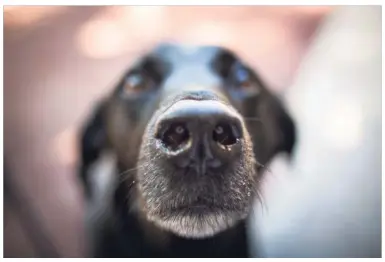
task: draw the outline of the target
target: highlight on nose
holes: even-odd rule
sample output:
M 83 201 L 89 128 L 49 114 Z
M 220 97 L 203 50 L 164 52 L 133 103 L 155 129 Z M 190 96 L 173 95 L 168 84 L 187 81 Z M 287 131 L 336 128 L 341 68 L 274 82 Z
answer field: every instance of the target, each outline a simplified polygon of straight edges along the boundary
M 174 156 L 179 156 L 177 164 L 182 167 L 193 166 L 197 168 L 218 167 L 237 150 L 239 150 L 239 142 L 242 137 L 241 119 L 234 109 L 218 101 L 211 101 L 183 100 L 176 103 L 172 106 L 163 114 L 159 117 L 156 127 L 157 131 L 155 136 L 165 149 L 165 153 Z

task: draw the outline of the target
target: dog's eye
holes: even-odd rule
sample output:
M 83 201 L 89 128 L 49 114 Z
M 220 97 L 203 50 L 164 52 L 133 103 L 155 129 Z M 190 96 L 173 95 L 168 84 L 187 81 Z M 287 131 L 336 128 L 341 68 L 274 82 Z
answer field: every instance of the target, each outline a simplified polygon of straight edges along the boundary
M 151 87 L 152 86 L 152 82 L 145 76 L 142 74 L 138 73 L 134 73 L 127 76 L 124 81 L 124 91 L 128 93 L 137 93 L 145 90 Z
M 250 72 L 248 69 L 238 64 L 235 64 L 233 70 L 233 75 L 235 82 L 236 87 L 243 89 L 248 89 L 254 86 Z

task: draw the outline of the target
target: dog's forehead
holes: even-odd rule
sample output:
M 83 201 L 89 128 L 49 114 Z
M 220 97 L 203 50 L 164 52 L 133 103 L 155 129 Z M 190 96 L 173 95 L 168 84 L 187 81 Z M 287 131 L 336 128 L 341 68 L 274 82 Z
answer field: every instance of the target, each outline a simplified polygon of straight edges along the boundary
M 210 46 L 179 45 L 173 44 L 162 44 L 157 47 L 153 52 L 153 54 L 162 60 L 168 63 L 173 69 L 182 67 L 195 65 L 198 66 L 209 66 L 222 49 L 220 47 Z
M 209 89 L 216 88 L 218 85 L 220 80 L 218 75 L 214 73 L 213 67 L 213 63 L 215 59 L 223 49 L 215 46 L 191 46 L 185 45 L 163 44 L 158 47 L 154 52 L 155 56 L 159 59 L 167 63 L 170 69 L 170 73 L 163 83 L 163 92 L 167 94 L 177 91 L 185 91 L 188 89 Z

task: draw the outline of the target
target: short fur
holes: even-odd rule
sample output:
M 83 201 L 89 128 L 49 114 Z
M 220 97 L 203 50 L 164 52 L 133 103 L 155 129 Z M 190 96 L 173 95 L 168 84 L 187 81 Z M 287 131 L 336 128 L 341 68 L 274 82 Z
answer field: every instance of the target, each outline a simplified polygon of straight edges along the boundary
M 257 197 L 261 169 L 278 151 L 291 153 L 295 139 L 294 124 L 277 98 L 270 93 L 257 74 L 233 53 L 226 49 L 212 46 L 186 47 L 170 44 L 163 44 L 146 55 L 126 72 L 114 90 L 99 103 L 84 129 L 81 146 L 82 158 L 80 173 L 89 202 L 93 203 L 98 197 L 92 181 L 97 175 L 95 165 L 108 154 L 114 156 L 107 158 L 117 170 L 114 175 L 115 183 L 111 184 L 112 196 L 106 198 L 101 212 L 106 216 L 91 227 L 92 255 L 104 257 L 248 257 L 248 249 L 245 222 L 252 208 L 253 200 Z M 218 171 L 203 175 L 187 169 L 183 170 L 177 169 L 169 163 L 166 157 L 158 152 L 158 145 L 155 136 L 157 121 L 174 103 L 185 100 L 216 101 L 224 105 L 241 119 L 243 136 L 240 154 L 231 155 L 227 164 Z M 127 77 L 138 73 L 142 78 L 140 90 L 127 89 Z M 193 203 L 199 203 L 204 207 L 196 208 Z

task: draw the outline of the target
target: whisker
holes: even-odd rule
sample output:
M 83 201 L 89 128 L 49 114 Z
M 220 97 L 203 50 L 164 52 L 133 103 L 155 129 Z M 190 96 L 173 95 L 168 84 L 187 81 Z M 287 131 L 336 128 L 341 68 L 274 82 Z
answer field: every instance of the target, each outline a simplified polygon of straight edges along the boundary
M 145 159 L 146 161 L 146 163 L 142 164 L 130 169 L 128 169 L 118 174 L 119 177 L 124 176 L 122 175 L 129 174 L 131 172 L 133 172 L 147 167 L 147 163 L 150 162 L 151 162 L 157 159 L 156 155 L 155 157 L 149 159 Z M 119 180 L 120 183 L 125 181 L 126 180 L 130 178 L 130 176 L 128 175 L 123 177 Z M 138 161 L 143 161 L 143 159 L 138 159 Z
M 263 170 L 267 170 L 269 173 L 273 173 L 272 172 L 269 167 L 261 163 L 257 160 L 255 160 L 257 165 L 259 166 L 257 167 L 262 167 Z
M 262 191 L 260 190 L 259 189 L 260 184 L 261 186 L 261 181 L 258 181 L 257 184 L 259 186 L 255 187 L 254 193 L 256 194 L 256 198 L 257 198 L 259 204 L 260 204 L 262 211 L 262 212 L 267 211 L 268 211 L 268 207 L 266 203 L 266 199 L 265 199 Z
M 257 177 L 255 181 L 258 186 L 255 188 L 255 192 L 258 200 L 261 205 L 262 211 L 267 211 L 268 213 L 268 207 L 266 203 L 266 201 L 263 195 L 263 193 L 260 189 L 259 187 L 262 183 L 261 177 L 259 173 L 258 179 Z M 269 167 L 255 160 L 256 161 L 256 165 L 258 165 L 258 167 L 262 167 L 263 173 L 265 169 L 266 170 L 271 174 L 273 174 Z
M 134 168 L 129 169 L 122 172 L 118 175 L 120 177 L 125 174 L 127 174 L 134 171 L 138 170 L 144 167 L 144 165 L 140 166 L 138 166 Z M 119 180 L 120 183 L 125 181 L 126 180 L 130 178 L 130 176 L 126 175 L 128 176 L 123 176 L 122 179 Z
M 120 176 L 128 173 L 132 171 L 134 171 L 138 169 L 144 167 L 142 166 L 137 166 L 137 167 L 129 169 L 126 170 L 118 174 Z

